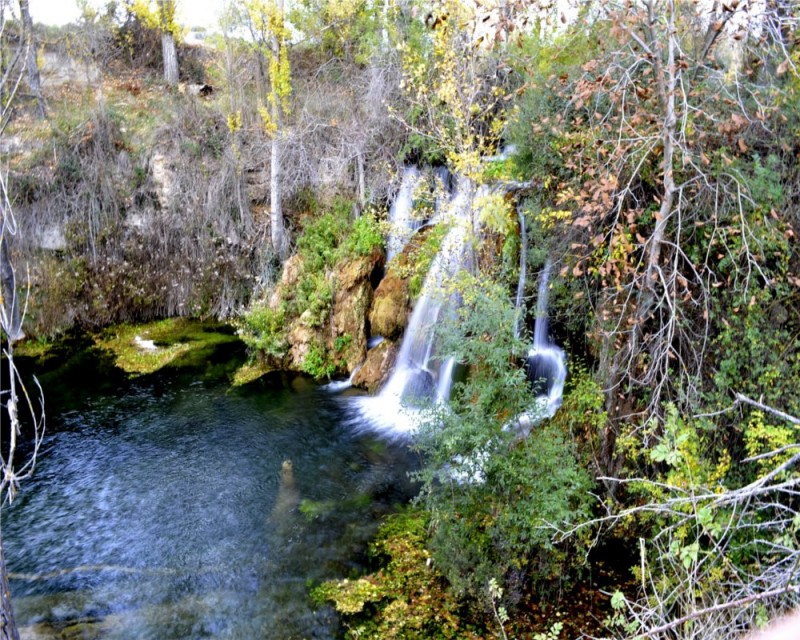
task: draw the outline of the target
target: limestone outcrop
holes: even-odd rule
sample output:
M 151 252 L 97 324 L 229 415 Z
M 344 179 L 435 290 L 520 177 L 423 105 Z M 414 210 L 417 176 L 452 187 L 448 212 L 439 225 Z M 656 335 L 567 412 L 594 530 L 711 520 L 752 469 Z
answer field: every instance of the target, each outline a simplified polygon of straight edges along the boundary
M 369 315 L 370 326 L 372 335 L 378 335 L 391 339 L 397 338 L 404 331 L 408 320 L 410 299 L 408 282 L 407 278 L 402 277 L 401 268 L 397 263 L 404 259 L 402 255 L 399 260 L 394 262 L 377 288 Z
M 363 365 L 353 376 L 353 385 L 371 392 L 377 391 L 390 374 L 400 346 L 391 340 L 385 340 L 369 351 Z

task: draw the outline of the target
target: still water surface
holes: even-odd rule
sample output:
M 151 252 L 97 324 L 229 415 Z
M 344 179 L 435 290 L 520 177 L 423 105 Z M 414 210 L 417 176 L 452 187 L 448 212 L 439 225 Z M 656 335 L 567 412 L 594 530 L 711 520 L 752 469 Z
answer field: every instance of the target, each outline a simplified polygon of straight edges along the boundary
M 302 380 L 279 379 L 233 391 L 223 377 L 184 373 L 155 375 L 114 386 L 56 406 L 48 405 L 48 434 L 36 474 L 3 517 L 3 531 L 17 617 L 25 638 L 48 638 L 330 638 L 338 635 L 336 618 L 329 609 L 310 604 L 307 586 L 326 578 L 351 576 L 364 569 L 365 547 L 380 518 L 406 500 L 412 492 L 406 476 L 412 462 L 403 447 L 354 428 L 347 399 Z M 85 386 L 90 381 L 66 380 Z

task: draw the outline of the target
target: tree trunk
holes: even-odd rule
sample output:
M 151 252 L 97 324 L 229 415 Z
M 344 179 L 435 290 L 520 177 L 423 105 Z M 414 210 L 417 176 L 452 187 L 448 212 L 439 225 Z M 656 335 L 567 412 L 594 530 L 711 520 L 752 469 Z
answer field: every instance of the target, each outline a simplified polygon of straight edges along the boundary
M 168 32 L 162 32 L 162 51 L 164 66 L 164 79 L 170 85 L 178 85 L 179 73 L 176 47 L 174 38 L 172 34 Z
M 46 118 L 46 107 L 42 91 L 39 70 L 37 60 L 37 55 L 33 29 L 33 24 L 29 10 L 29 0 L 19 0 L 20 13 L 23 26 L 23 35 L 25 51 L 25 62 L 27 78 L 30 92 L 35 99 L 37 104 L 37 114 L 40 119 Z
M 19 640 L 19 634 L 17 629 L 11 601 L 9 583 L 2 545 L 2 540 L 0 536 L 0 640 Z
M 7 333 L 9 339 L 12 343 L 24 337 L 21 327 L 21 318 L 18 297 L 16 293 L 14 270 L 10 258 L 9 247 L 5 232 L 0 239 L 0 303 L 2 307 L 3 318 L 2 322 L 3 328 Z
M 358 150 L 356 158 L 357 168 L 358 192 L 359 205 L 362 209 L 366 203 L 366 181 L 365 174 L 364 157 L 362 151 Z
M 660 59 L 661 53 L 657 52 L 655 63 L 661 105 L 664 111 L 664 121 L 662 131 L 663 154 L 662 159 L 663 181 L 663 190 L 660 208 L 656 218 L 656 227 L 651 237 L 646 272 L 646 285 L 651 291 L 655 291 L 662 246 L 664 242 L 668 220 L 672 210 L 676 192 L 673 171 L 676 123 L 676 104 L 677 78 L 675 33 L 676 9 L 674 2 L 671 2 L 667 28 L 667 58 L 665 66 Z M 655 15 L 650 2 L 651 16 L 651 25 L 655 20 Z
M 271 92 L 271 116 L 275 129 L 272 137 L 271 152 L 270 209 L 271 237 L 273 249 L 281 261 L 285 260 L 288 256 L 288 245 L 282 212 L 281 145 L 282 128 L 281 123 L 281 97 L 278 92 L 277 78 L 270 78 Z M 271 36 L 271 44 L 272 54 L 275 60 L 280 60 L 281 42 L 276 33 Z M 283 12 L 283 1 L 279 0 L 278 7 L 281 17 Z
M 271 238 L 273 249 L 281 261 L 286 260 L 288 250 L 281 203 L 282 191 L 281 187 L 280 128 L 273 135 L 271 146 L 271 161 L 270 166 L 271 170 L 270 183 L 270 210 Z M 279 107 L 274 107 L 272 116 L 277 125 L 280 118 Z

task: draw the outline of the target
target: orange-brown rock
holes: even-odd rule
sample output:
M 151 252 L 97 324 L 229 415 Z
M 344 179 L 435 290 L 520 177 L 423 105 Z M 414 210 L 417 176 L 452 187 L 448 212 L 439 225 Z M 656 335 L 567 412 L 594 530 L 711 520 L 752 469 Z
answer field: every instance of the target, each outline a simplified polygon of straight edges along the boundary
M 302 371 L 305 359 L 311 348 L 312 344 L 318 344 L 323 341 L 320 338 L 320 330 L 310 326 L 311 313 L 307 309 L 299 318 L 292 322 L 287 333 L 287 339 L 290 345 L 287 365 L 290 370 Z
M 378 345 L 368 351 L 366 361 L 353 377 L 354 386 L 365 389 L 371 392 L 378 390 L 388 377 L 394 364 L 399 347 L 396 343 L 390 340 L 384 340 Z
M 345 363 L 347 373 L 352 372 L 366 358 L 367 330 L 366 321 L 373 295 L 371 276 L 374 270 L 382 263 L 383 253 L 376 249 L 370 256 L 356 258 L 339 264 L 334 269 L 335 289 L 331 327 L 332 331 L 329 344 L 337 359 Z
M 379 335 L 392 339 L 398 337 L 404 330 L 407 324 L 409 311 L 409 290 L 407 278 L 401 277 L 400 270 L 392 265 L 387 274 L 376 289 L 369 315 L 370 326 L 372 335 Z

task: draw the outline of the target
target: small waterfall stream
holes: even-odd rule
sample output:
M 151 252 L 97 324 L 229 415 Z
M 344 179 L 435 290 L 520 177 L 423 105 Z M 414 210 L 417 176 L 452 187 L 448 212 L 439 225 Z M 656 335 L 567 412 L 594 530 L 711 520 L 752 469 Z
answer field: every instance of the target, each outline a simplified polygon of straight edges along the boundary
M 414 193 L 421 179 L 420 172 L 415 166 L 409 166 L 404 169 L 400 188 L 390 209 L 389 218 L 391 228 L 387 244 L 386 259 L 387 263 L 402 251 L 408 241 L 417 229 L 422 225 L 422 221 L 414 219 L 413 215 Z
M 549 283 L 552 264 L 548 259 L 540 279 L 538 293 L 533 345 L 528 354 L 526 364 L 527 376 L 534 386 L 537 396 L 543 400 L 540 417 L 552 417 L 561 404 L 564 384 L 566 379 L 567 372 L 565 355 L 563 350 L 549 340 L 547 308 L 549 293 Z
M 442 404 L 449 400 L 456 361 L 441 350 L 436 329 L 455 312 L 459 303 L 458 295 L 449 291 L 447 284 L 469 261 L 468 241 L 474 225 L 473 205 L 489 188 L 485 186 L 477 189 L 468 179 L 459 178 L 452 197 L 437 197 L 437 207 L 432 222 L 449 224 L 450 228 L 428 271 L 421 293 L 409 320 L 392 373 L 377 396 L 357 398 L 359 413 L 370 423 L 389 434 L 403 436 L 416 430 L 416 418 L 419 408 L 431 403 Z M 518 429 L 526 435 L 535 423 L 545 417 L 551 417 L 560 406 L 567 371 L 564 351 L 549 340 L 547 329 L 547 310 L 550 273 L 553 265 L 548 261 L 542 273 L 539 284 L 533 345 L 527 354 L 525 368 L 537 398 L 536 405 L 513 421 Z M 421 225 L 412 219 L 413 192 L 420 179 L 420 170 L 409 166 L 404 173 L 401 189 L 391 209 L 392 234 L 388 241 L 390 258 L 400 252 L 410 236 Z M 527 237 L 524 213 L 519 209 L 521 243 L 520 276 L 516 294 L 515 337 L 521 333 L 525 281 L 527 277 Z M 437 176 L 446 187 L 448 175 Z

